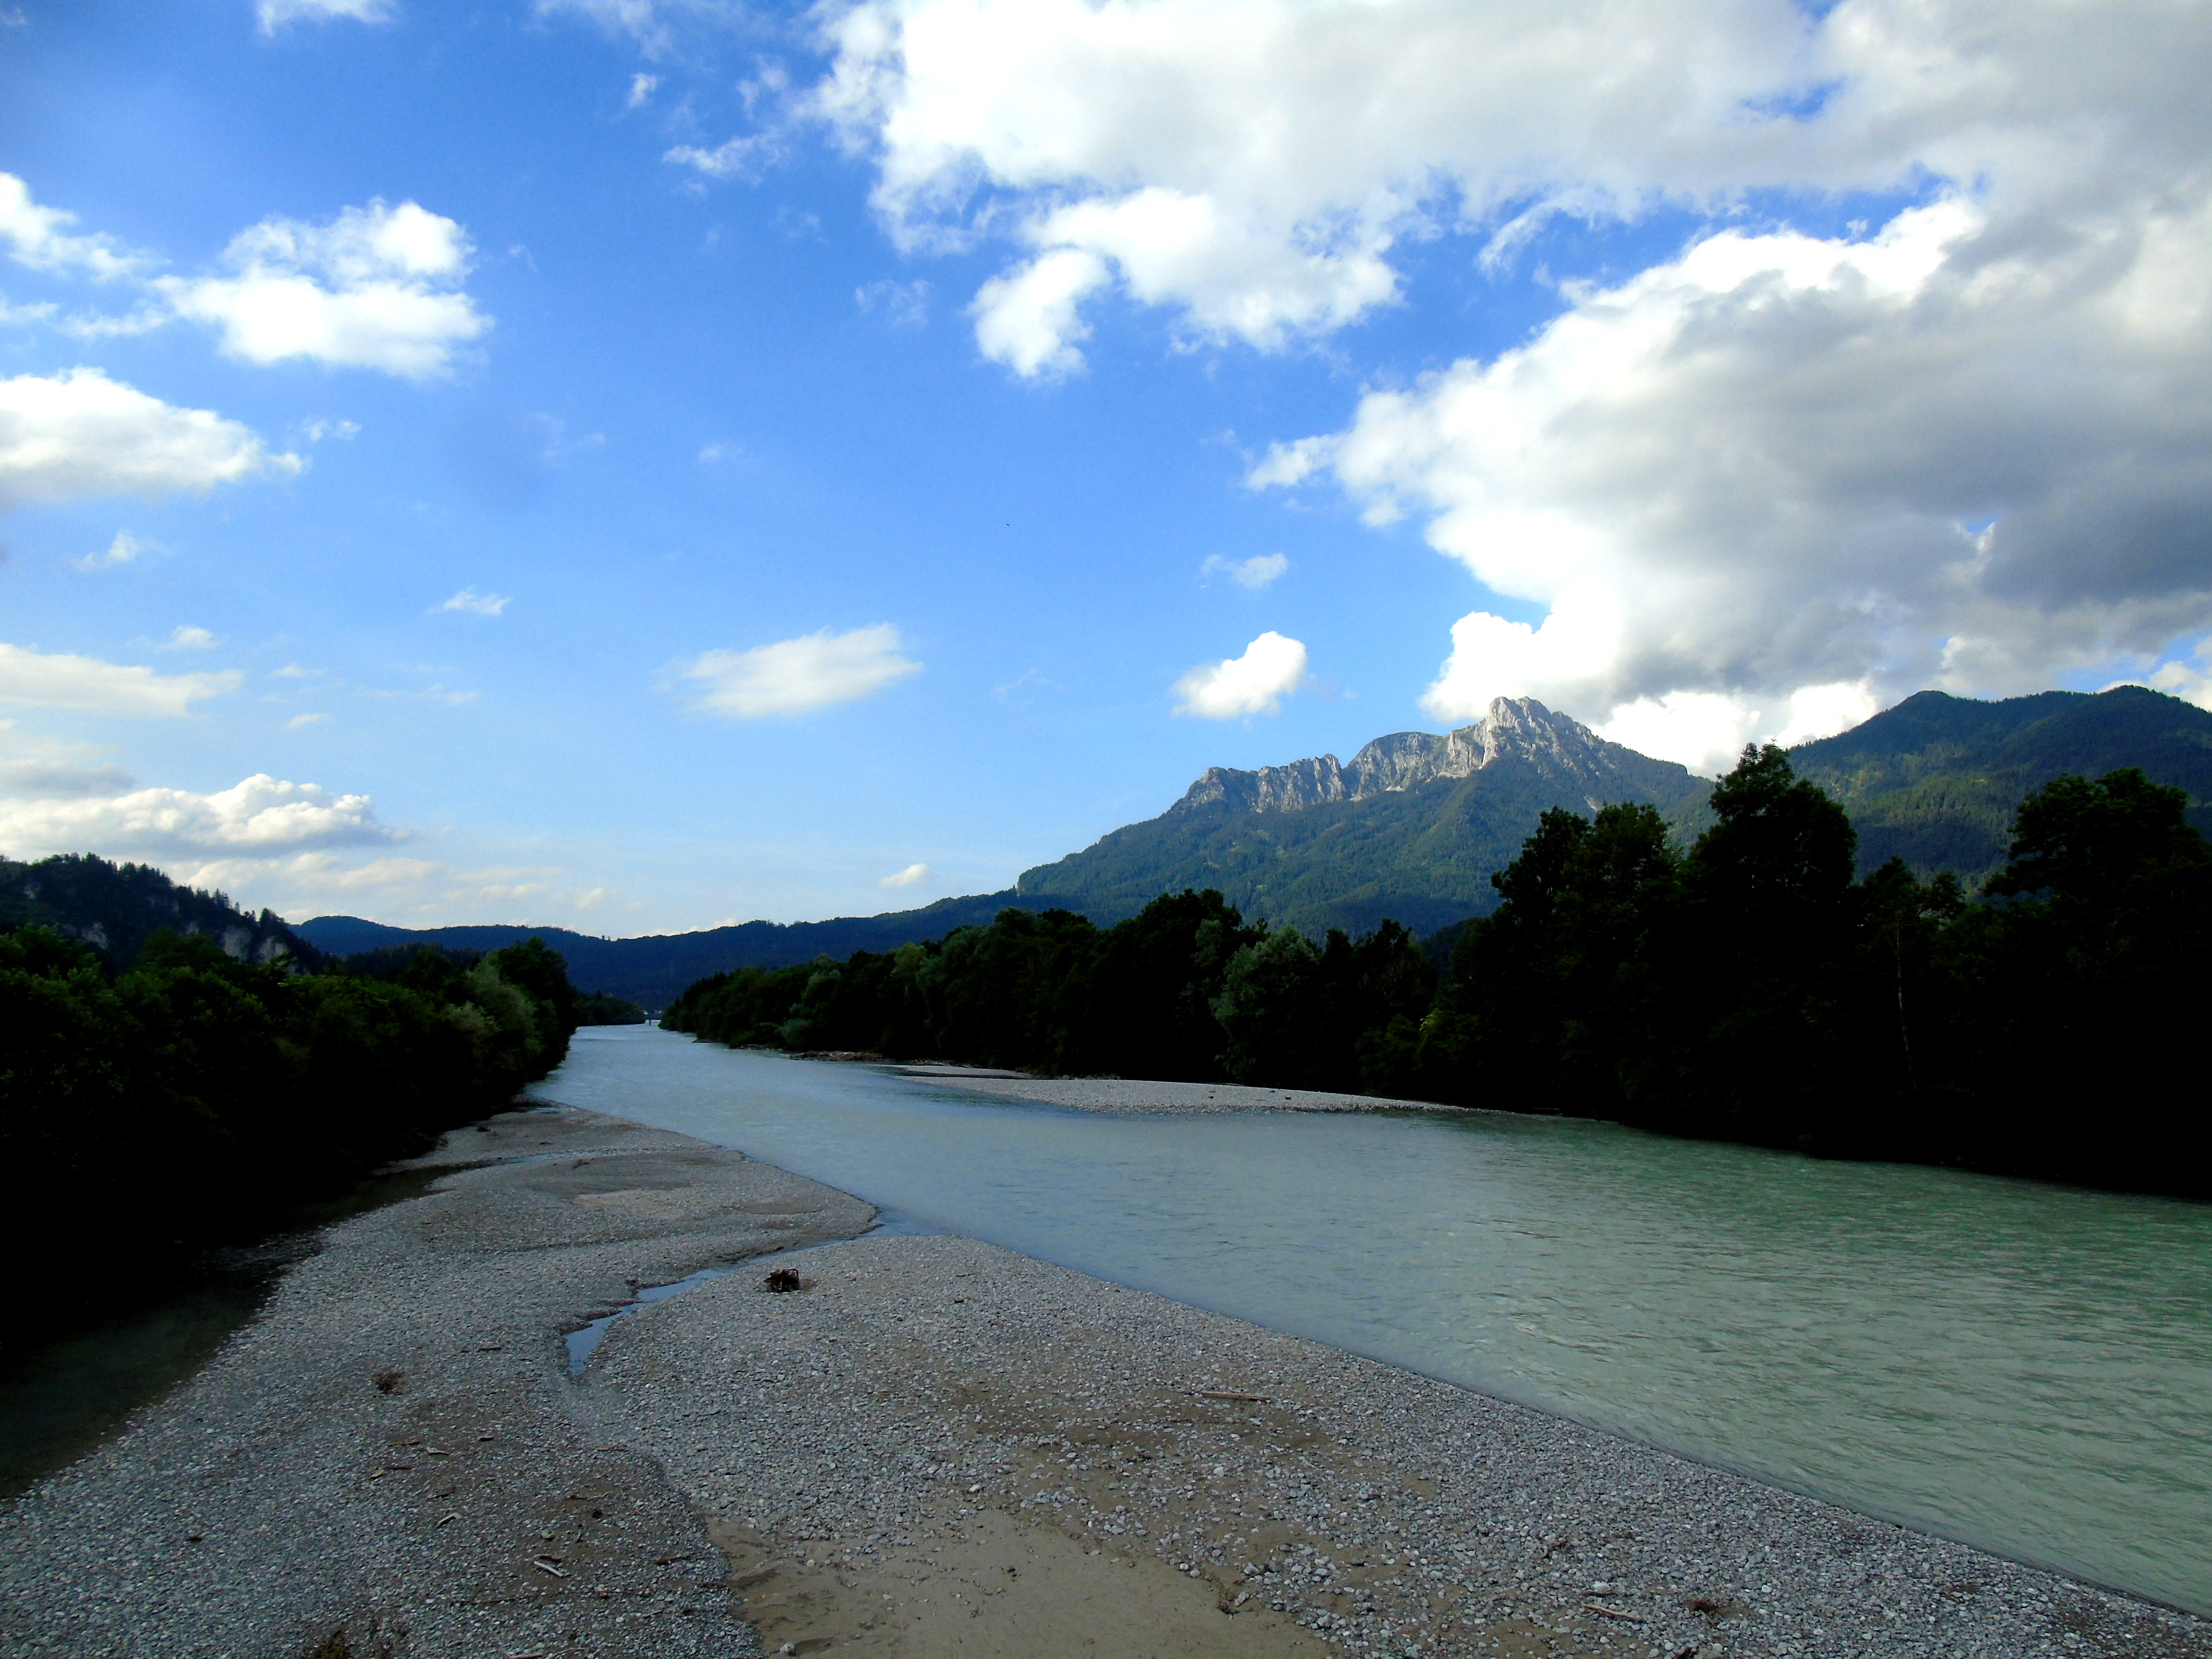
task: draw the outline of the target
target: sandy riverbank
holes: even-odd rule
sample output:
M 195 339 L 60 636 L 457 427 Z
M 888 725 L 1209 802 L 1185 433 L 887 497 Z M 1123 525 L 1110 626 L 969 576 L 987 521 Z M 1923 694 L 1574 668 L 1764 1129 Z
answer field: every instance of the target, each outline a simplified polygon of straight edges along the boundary
M 805 1287 L 774 1296 L 744 1267 L 616 1322 L 578 1385 L 568 1378 L 562 1337 L 648 1283 L 796 1243 L 851 1238 L 871 1218 L 858 1200 L 769 1166 L 623 1121 L 561 1109 L 513 1115 L 449 1139 L 443 1158 L 533 1158 L 453 1173 L 424 1197 L 340 1225 L 216 1363 L 99 1451 L 0 1511 L 0 1651 L 154 1656 L 740 1656 L 781 1650 L 908 1656 L 1636 1655 L 2212 1656 L 2212 1626 L 1765 1488 L 1444 1385 L 959 1238 L 863 1237 L 795 1256 Z

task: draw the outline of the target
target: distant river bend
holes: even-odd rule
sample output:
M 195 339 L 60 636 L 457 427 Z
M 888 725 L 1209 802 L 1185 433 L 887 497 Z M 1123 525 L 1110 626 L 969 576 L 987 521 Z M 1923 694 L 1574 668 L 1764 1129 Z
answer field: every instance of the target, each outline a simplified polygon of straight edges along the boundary
M 901 1216 L 1569 1416 L 1770 1481 L 2203 1613 L 2212 1605 L 2212 1207 L 1905 1166 L 1843 1164 L 1647 1135 L 1604 1124 L 1498 1115 L 1250 1115 L 1112 1117 L 950 1091 L 875 1067 L 789 1060 L 635 1027 L 586 1029 L 539 1095 L 690 1133 L 836 1185 Z

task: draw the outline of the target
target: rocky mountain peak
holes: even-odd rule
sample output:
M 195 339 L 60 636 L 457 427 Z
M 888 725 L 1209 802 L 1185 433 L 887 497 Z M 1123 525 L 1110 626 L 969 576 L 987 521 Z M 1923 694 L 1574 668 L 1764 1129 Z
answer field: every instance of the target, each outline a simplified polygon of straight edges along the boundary
M 1380 737 L 1364 746 L 1347 763 L 1328 755 L 1253 770 L 1210 767 L 1170 811 L 1189 811 L 1212 807 L 1258 812 L 1296 811 L 1333 802 L 1362 800 L 1446 779 L 1464 778 L 1502 763 L 1523 762 L 1546 779 L 1595 800 L 1620 779 L 1625 763 L 1645 759 L 1603 739 L 1578 722 L 1528 697 L 1494 699 L 1482 720 L 1443 734 L 1408 731 Z

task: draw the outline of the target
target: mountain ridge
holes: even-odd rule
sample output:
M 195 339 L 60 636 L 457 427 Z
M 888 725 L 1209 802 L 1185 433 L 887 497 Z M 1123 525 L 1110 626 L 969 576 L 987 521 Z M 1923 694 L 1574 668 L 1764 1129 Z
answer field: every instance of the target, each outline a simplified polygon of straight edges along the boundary
M 1705 824 L 1710 781 L 1606 739 L 1530 699 L 1498 699 L 1481 720 L 1443 734 L 1402 731 L 1373 739 L 1346 763 L 1329 754 L 1254 769 L 1211 766 L 1158 816 L 1109 831 L 1090 848 L 1025 872 L 1012 890 L 945 899 L 913 910 L 787 924 L 756 921 L 686 933 L 610 941 L 560 928 L 491 926 L 411 930 L 339 917 L 318 917 L 294 929 L 309 945 L 335 953 L 414 940 L 487 950 L 537 933 L 568 957 L 578 984 L 660 1007 L 694 978 L 741 965 L 776 967 L 863 949 L 879 951 L 990 920 L 1000 908 L 1070 908 L 1108 926 L 1165 890 L 1215 886 L 1247 914 L 1317 933 L 1334 925 L 1360 933 L 1386 916 L 1428 935 L 1486 911 L 1496 900 L 1487 877 L 1510 861 L 1546 806 L 1588 810 L 1621 798 L 1650 799 L 1686 842 Z M 1992 702 L 1923 691 L 1844 733 L 1793 749 L 1793 765 L 1845 804 L 1860 831 L 1862 870 L 1899 854 L 1923 874 L 1948 866 L 1971 879 L 2000 866 L 2019 799 L 2063 770 L 2097 775 L 2130 763 L 2191 792 L 2190 822 L 2212 833 L 2212 713 L 2140 687 L 2094 693 L 2056 691 Z
M 1016 891 L 1072 896 L 1091 921 L 1106 925 L 1134 913 L 1160 891 L 1214 887 L 1242 911 L 1318 936 L 1332 927 L 1364 933 L 1387 916 L 1424 933 L 1485 910 L 1496 900 L 1487 876 L 1510 861 L 1547 808 L 1565 805 L 1591 811 L 1610 800 L 1644 801 L 1686 825 L 1699 815 L 1711 785 L 1680 766 L 1616 744 L 1531 698 L 1495 699 L 1481 720 L 1443 734 L 1402 731 L 1373 740 L 1346 763 L 1329 755 L 1254 770 L 1212 767 L 1160 816 L 1110 831 L 1091 847 L 1022 873 Z

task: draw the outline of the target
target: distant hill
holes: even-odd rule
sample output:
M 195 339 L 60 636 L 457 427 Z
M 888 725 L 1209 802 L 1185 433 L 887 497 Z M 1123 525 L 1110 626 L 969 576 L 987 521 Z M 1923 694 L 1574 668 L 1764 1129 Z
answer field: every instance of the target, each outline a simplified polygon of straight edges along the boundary
M 806 962 L 823 953 L 842 960 L 856 951 L 888 951 L 903 944 L 937 938 L 962 926 L 988 923 L 1003 908 L 1047 909 L 1066 902 L 1053 896 L 1005 892 L 942 900 L 914 910 L 788 925 L 759 921 L 686 933 L 610 939 L 561 928 L 499 924 L 407 929 L 348 916 L 319 916 L 297 925 L 297 933 L 319 950 L 338 956 L 416 942 L 466 950 L 491 950 L 536 935 L 565 957 L 572 980 L 582 990 L 605 992 L 658 1011 L 697 978 L 743 965 L 776 967 Z
M 90 854 L 60 854 L 28 864 L 0 858 L 0 929 L 40 923 L 89 944 L 116 969 L 128 968 L 150 935 L 162 928 L 206 935 L 235 959 L 266 963 L 290 957 L 307 961 L 317 952 L 266 908 L 257 916 L 241 910 L 220 892 L 206 892 L 180 884 L 151 866 L 115 863 Z
M 1423 933 L 1488 909 L 1497 900 L 1487 878 L 1512 860 L 1547 807 L 1592 811 L 1610 801 L 1648 802 L 1679 821 L 1700 817 L 1711 785 L 1683 768 L 1613 744 L 1531 699 L 1499 699 L 1480 721 L 1443 735 L 1405 732 L 1375 739 L 1346 764 L 1330 755 L 1253 771 L 1211 768 L 1162 816 L 1111 832 L 1090 848 L 1022 874 L 1018 893 L 1064 895 L 1097 923 L 1131 915 L 1160 891 L 1217 888 L 1244 913 L 1317 935 L 1333 926 L 1363 933 L 1387 916 Z
M 1013 890 L 944 900 L 918 909 L 792 925 L 761 921 L 675 935 L 610 940 L 561 928 L 507 925 L 405 929 L 344 916 L 319 916 L 292 930 L 312 946 L 340 955 L 416 941 L 487 951 L 537 933 L 564 955 L 576 984 L 660 1009 L 696 978 L 744 964 L 772 967 L 896 946 L 990 921 L 1002 908 L 1072 909 L 1108 926 L 1165 891 L 1217 887 L 1243 912 L 1318 935 L 1332 926 L 1362 933 L 1386 917 L 1431 935 L 1493 907 L 1489 874 L 1512 860 L 1544 809 L 1632 800 L 1656 805 L 1686 842 L 1709 823 L 1710 781 L 1621 746 L 1529 699 L 1497 700 L 1482 720 L 1447 733 L 1401 732 L 1375 739 L 1346 763 L 1329 755 L 1254 770 L 1211 768 L 1162 816 L 1112 831 L 1091 848 L 1024 873 Z M 1845 733 L 1791 750 L 1793 763 L 1844 803 L 1859 828 L 1863 869 L 1900 854 L 1924 872 L 1948 867 L 1975 878 L 2003 864 L 2011 815 L 2021 796 L 2063 771 L 2094 776 L 2129 764 L 2191 792 L 2191 821 L 2212 834 L 2212 713 L 2138 687 L 2096 694 L 2055 692 L 1990 703 L 1924 691 Z M 1440 963 L 1451 933 L 1434 940 Z
M 1990 703 L 1924 690 L 1846 732 L 1791 750 L 1792 765 L 1846 805 L 1858 830 L 1860 866 L 1868 871 L 1898 855 L 1925 874 L 1946 867 L 1970 878 L 1982 878 L 2004 864 L 2013 811 L 2024 796 L 2057 775 L 2071 773 L 2094 778 L 2123 767 L 2139 767 L 2155 781 L 2183 787 L 2190 795 L 2189 821 L 2212 836 L 2212 712 L 2145 688 L 2124 685 L 2099 694 L 2052 691 Z

